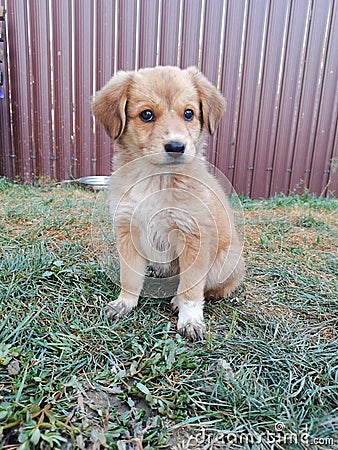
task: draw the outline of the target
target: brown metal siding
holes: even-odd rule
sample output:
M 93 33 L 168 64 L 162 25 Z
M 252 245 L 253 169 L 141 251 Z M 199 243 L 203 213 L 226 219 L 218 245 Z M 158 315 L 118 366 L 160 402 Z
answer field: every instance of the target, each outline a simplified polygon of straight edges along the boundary
M 309 190 L 316 192 L 325 192 L 325 188 L 329 180 L 330 161 L 334 160 L 338 161 L 338 150 L 337 141 L 334 145 L 334 141 L 337 130 L 338 110 L 338 89 L 337 85 L 338 61 L 338 2 L 333 1 L 332 5 L 333 9 L 331 19 L 331 23 L 328 23 L 328 35 L 326 40 L 325 53 L 323 56 L 323 64 L 326 57 L 325 64 L 321 72 L 321 81 L 322 87 L 317 121 L 315 134 L 313 138 L 313 151 L 311 163 L 311 170 L 309 178 Z M 338 185 L 337 181 L 338 177 L 337 172 L 330 189 L 335 189 L 336 194 Z
M 8 174 L 8 177 L 12 178 L 14 173 L 13 160 L 10 156 L 12 153 L 11 126 L 11 121 L 9 103 L 9 97 L 10 89 L 8 77 L 5 77 L 4 75 L 8 73 L 8 69 L 7 58 L 3 58 L 2 65 L 0 63 L 0 67 L 3 71 L 3 82 L 2 88 L 4 93 L 4 98 L 0 100 L 0 174 Z M 2 35 L 0 36 L 3 42 L 0 42 L 1 50 L 4 56 L 6 55 L 6 21 L 0 22 Z
M 92 0 L 74 1 L 75 25 L 74 37 L 75 43 L 74 47 L 75 69 L 75 141 L 76 149 L 73 173 L 76 177 L 81 175 L 86 176 L 96 172 L 96 163 L 94 153 L 95 151 L 93 139 L 93 120 L 90 109 L 90 104 L 93 93 L 93 8 L 94 4 Z
M 215 157 L 215 164 L 222 172 L 226 174 L 233 185 L 235 180 L 234 176 L 236 164 L 236 156 L 238 153 L 238 144 L 237 133 L 239 121 L 243 80 L 243 70 L 249 6 L 249 1 L 240 1 L 236 2 L 231 2 L 227 5 L 226 16 L 226 34 L 224 42 L 224 46 L 221 87 L 227 102 L 226 111 L 221 126 L 218 131 L 217 147 Z
M 52 62 L 54 75 L 53 79 L 54 87 L 54 110 L 55 108 L 54 120 L 55 130 L 54 135 L 54 139 L 56 174 L 58 180 L 68 179 L 73 165 L 74 149 L 73 120 L 73 111 L 72 70 L 72 22 L 71 5 L 69 1 L 66 5 L 63 0 L 53 0 L 52 4 L 53 48 Z
M 96 76 L 95 91 L 104 85 L 114 73 L 114 68 L 117 61 L 117 56 L 114 52 L 115 20 L 116 7 L 114 1 L 110 0 L 97 0 L 97 27 L 96 31 L 97 35 L 96 42 L 96 62 L 94 62 L 94 70 L 96 70 Z M 99 175 L 104 174 L 108 174 L 111 170 L 111 141 L 108 136 L 102 128 L 95 125 L 94 122 L 96 158 L 97 160 L 95 174 Z
M 12 158 L 14 163 L 13 176 L 18 177 L 25 181 L 31 179 L 33 169 L 31 156 L 34 156 L 31 152 L 33 145 L 33 139 L 31 127 L 30 78 L 30 72 L 28 36 L 27 23 L 28 23 L 27 2 L 23 0 L 17 0 L 14 9 L 8 9 L 7 20 L 7 30 L 9 38 L 9 45 L 11 50 L 10 57 L 10 64 L 12 103 L 12 117 L 13 121 L 12 136 L 13 152 L 5 155 L 5 158 Z
M 337 196 L 338 190 L 338 179 L 337 172 L 332 171 L 332 165 L 335 165 L 335 169 L 337 169 L 338 163 L 337 164 L 338 158 L 338 126 L 336 123 L 336 131 L 335 138 L 332 155 L 331 162 L 331 166 L 330 177 L 332 181 L 330 185 L 327 189 L 327 191 L 330 191 L 333 195 Z
M 236 188 L 241 193 L 250 194 L 252 179 L 256 169 L 254 166 L 254 154 L 258 128 L 260 108 L 260 103 L 262 92 L 262 81 L 267 35 L 269 12 L 270 0 L 265 1 L 253 2 L 249 6 L 247 30 L 243 71 L 242 90 L 240 110 L 236 141 L 237 151 L 235 163 L 234 174 L 235 179 L 237 179 Z
M 129 70 L 134 70 L 136 67 L 136 39 L 138 39 L 137 30 L 137 0 L 123 0 L 118 2 L 119 10 L 119 42 L 124 44 L 118 46 L 118 69 Z
M 264 67 L 261 68 L 262 72 L 262 79 L 261 83 L 262 87 L 259 105 L 259 115 L 256 140 L 254 150 L 253 175 L 250 193 L 254 197 L 267 197 L 270 192 L 271 177 L 273 169 L 273 161 L 277 129 L 281 94 L 281 84 L 286 52 L 286 36 L 288 29 L 288 23 L 291 7 L 291 1 L 281 2 L 277 7 L 276 3 L 272 3 L 269 13 L 269 20 L 267 32 L 267 39 L 265 52 Z M 260 174 L 259 178 L 256 174 Z
M 290 184 L 291 173 L 293 169 L 292 165 L 294 144 L 297 131 L 297 122 L 299 106 L 302 90 L 304 66 L 306 61 L 305 56 L 311 16 L 311 1 L 298 0 L 292 3 L 287 40 L 286 58 L 283 77 L 281 102 L 280 109 L 273 167 L 270 193 L 279 192 L 288 192 Z
M 180 40 L 179 32 L 180 30 L 180 8 L 181 4 L 180 0 L 161 0 L 162 6 L 161 27 L 159 65 L 177 65 L 178 55 L 178 51 Z
M 311 18 L 311 25 L 305 58 L 306 62 L 304 73 L 301 102 L 298 117 L 293 160 L 293 168 L 290 183 L 298 189 L 299 180 L 304 180 L 304 185 L 308 186 L 309 177 L 311 172 L 311 160 L 315 135 L 317 126 L 319 108 L 321 100 L 322 80 L 326 54 L 328 38 L 328 31 L 331 19 L 332 9 L 332 1 L 322 0 L 318 0 L 314 2 Z M 303 190 L 303 186 L 299 185 L 299 190 Z
M 160 6 L 158 0 L 148 0 L 146 1 L 142 1 L 140 5 L 140 23 L 139 30 L 140 28 L 139 43 L 139 56 L 138 67 L 140 68 L 156 66 L 157 62 L 157 53 L 158 31 L 160 23 Z
M 188 67 L 192 65 L 196 65 L 196 61 L 198 61 L 199 55 L 199 40 L 201 24 L 201 8 L 202 4 L 201 0 L 186 0 L 183 5 L 182 24 L 182 29 L 181 52 L 179 64 L 182 67 Z
M 30 62 L 31 84 L 30 88 L 31 98 L 31 129 L 33 129 L 33 146 L 31 150 L 32 163 L 34 172 L 41 173 L 50 178 L 56 178 L 55 163 L 55 157 L 52 139 L 51 94 L 51 80 L 50 76 L 51 72 L 50 68 L 51 58 L 49 44 L 50 29 L 49 28 L 49 18 L 48 3 L 44 0 L 36 0 L 30 2 L 29 6 L 30 22 L 30 34 L 31 58 Z
M 110 173 L 112 152 L 111 141 L 91 117 L 90 106 L 92 96 L 118 70 L 132 70 L 157 64 L 187 66 L 196 65 L 221 89 L 227 101 L 227 110 L 214 137 L 208 139 L 207 156 L 229 179 L 238 193 L 259 197 L 267 197 L 280 192 L 302 192 L 307 189 L 318 194 L 338 193 L 338 175 L 332 170 L 338 159 L 338 2 L 334 0 L 12 0 L 0 0 L 5 3 L 9 55 L 4 59 L 6 99 L 0 100 L 0 174 L 25 181 L 40 175 L 55 179 Z
M 201 48 L 199 48 L 199 68 L 213 84 L 218 85 L 220 81 L 219 78 L 219 74 L 221 58 L 221 46 L 223 37 L 222 34 L 222 30 L 225 26 L 223 20 L 225 16 L 223 13 L 227 7 L 227 2 L 210 2 L 205 2 L 203 35 L 202 36 Z M 207 153 L 207 157 L 210 162 L 215 165 L 217 156 L 216 147 L 221 131 L 224 126 L 225 120 L 223 119 L 222 124 L 223 126 L 218 128 L 215 134 L 214 138 L 208 138 Z M 227 101 L 227 108 L 229 104 Z

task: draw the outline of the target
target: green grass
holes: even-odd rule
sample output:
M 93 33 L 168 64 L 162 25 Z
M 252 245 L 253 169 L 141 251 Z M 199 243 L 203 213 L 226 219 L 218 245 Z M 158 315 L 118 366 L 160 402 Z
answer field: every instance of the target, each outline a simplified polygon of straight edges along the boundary
M 338 200 L 309 196 L 278 197 L 264 201 L 242 199 L 245 221 L 245 256 L 248 274 L 236 296 L 226 300 L 207 303 L 205 313 L 209 331 L 204 343 L 189 343 L 176 333 L 176 317 L 172 314 L 169 301 L 143 298 L 134 312 L 122 320 L 109 323 L 101 308 L 119 293 L 98 262 L 99 247 L 94 243 L 97 211 L 102 200 L 98 194 L 74 188 L 19 186 L 0 178 L 0 449 L 100 449 L 250 448 L 335 449 L 338 445 L 338 397 L 337 214 Z

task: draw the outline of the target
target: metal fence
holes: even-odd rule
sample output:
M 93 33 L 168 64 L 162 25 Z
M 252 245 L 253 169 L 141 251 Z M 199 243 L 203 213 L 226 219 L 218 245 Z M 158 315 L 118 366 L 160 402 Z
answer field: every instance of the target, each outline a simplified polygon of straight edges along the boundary
M 110 174 L 112 150 L 108 136 L 94 123 L 90 108 L 91 96 L 119 69 L 127 70 L 156 65 L 198 66 L 222 91 L 227 101 L 227 111 L 214 138 L 209 140 L 208 157 L 231 181 L 237 192 L 255 197 L 268 197 L 276 193 L 307 190 L 319 194 L 338 193 L 338 176 L 334 173 L 338 162 L 338 1 L 334 0 L 0 0 L 7 10 L 0 67 L 3 74 L 2 88 L 5 96 L 0 101 L 0 175 L 25 181 L 41 176 L 59 180 L 95 174 Z

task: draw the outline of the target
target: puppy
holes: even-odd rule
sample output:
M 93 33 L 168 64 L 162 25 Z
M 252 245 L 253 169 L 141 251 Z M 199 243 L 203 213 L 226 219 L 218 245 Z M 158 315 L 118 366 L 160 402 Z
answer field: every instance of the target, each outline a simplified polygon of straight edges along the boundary
M 110 200 L 120 261 L 120 277 L 121 291 L 119 297 L 107 305 L 106 312 L 109 318 L 125 315 L 136 307 L 143 286 L 146 269 L 150 265 L 159 276 L 169 277 L 177 275 L 179 279 L 176 293 L 172 301 L 174 308 L 178 309 L 178 331 L 192 340 L 202 340 L 206 330 L 203 314 L 204 299 L 225 297 L 237 288 L 244 275 L 244 264 L 241 254 L 242 245 L 234 226 L 234 221 L 224 193 L 216 178 L 209 173 L 203 152 L 205 144 L 206 132 L 213 134 L 225 110 L 225 101 L 219 91 L 194 67 L 184 70 L 174 67 L 155 67 L 132 72 L 119 72 L 97 94 L 93 102 L 93 114 L 114 141 L 113 174 L 111 180 Z

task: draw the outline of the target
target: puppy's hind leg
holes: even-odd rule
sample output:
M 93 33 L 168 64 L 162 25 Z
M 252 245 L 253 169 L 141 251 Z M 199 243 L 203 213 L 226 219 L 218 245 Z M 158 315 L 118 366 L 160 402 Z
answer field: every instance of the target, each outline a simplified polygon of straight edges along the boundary
M 207 278 L 205 290 L 205 298 L 214 299 L 222 298 L 227 296 L 236 290 L 240 284 L 245 274 L 245 264 L 241 252 L 241 246 L 231 246 L 227 252 L 221 252 L 210 271 Z
M 125 230 L 121 227 L 116 230 L 116 235 L 120 260 L 120 273 L 121 291 L 119 297 L 115 300 L 110 302 L 106 305 L 105 310 L 108 318 L 111 319 L 123 316 L 127 314 L 136 307 L 143 284 L 145 271 L 147 263 L 146 259 L 142 255 L 140 251 L 134 245 L 137 236 L 136 233 L 131 234 L 128 226 Z
M 224 283 L 223 292 L 223 297 L 225 297 L 229 295 L 235 291 L 239 286 L 243 279 L 245 274 L 245 265 L 244 261 L 242 257 L 240 257 L 237 264 L 236 265 L 227 279 L 225 285 Z

